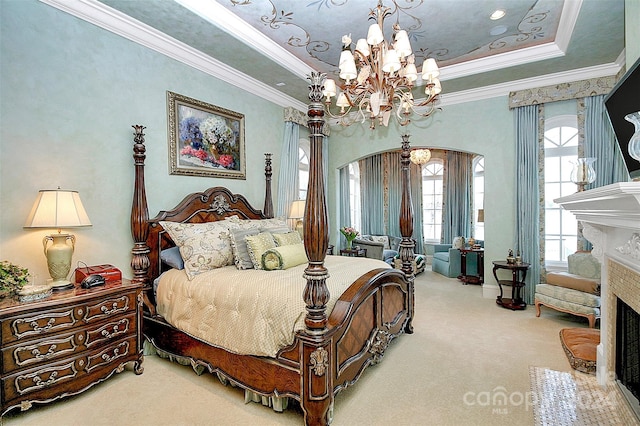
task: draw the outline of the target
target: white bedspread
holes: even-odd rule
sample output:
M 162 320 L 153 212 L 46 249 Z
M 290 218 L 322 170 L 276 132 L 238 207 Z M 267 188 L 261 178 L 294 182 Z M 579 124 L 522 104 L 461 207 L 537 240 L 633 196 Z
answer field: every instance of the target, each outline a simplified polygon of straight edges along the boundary
M 187 279 L 184 270 L 169 270 L 162 275 L 157 290 L 157 310 L 170 324 L 192 336 L 235 353 L 274 357 L 280 349 L 293 343 L 295 332 L 304 328 L 305 306 L 302 296 L 306 281 L 302 276 L 307 263 L 287 270 L 266 271 L 250 269 L 238 270 L 234 265 L 213 270 L 197 276 L 191 281 Z M 336 256 L 327 256 L 325 263 L 330 275 L 326 282 L 331 296 L 327 306 L 327 316 L 331 312 L 338 298 L 358 277 L 375 268 L 391 268 L 385 262 L 373 259 Z

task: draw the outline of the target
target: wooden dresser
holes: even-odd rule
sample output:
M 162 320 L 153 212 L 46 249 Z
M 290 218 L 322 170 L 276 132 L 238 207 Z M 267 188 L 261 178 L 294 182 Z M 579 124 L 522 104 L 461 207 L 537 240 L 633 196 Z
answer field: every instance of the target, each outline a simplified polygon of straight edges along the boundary
M 82 289 L 78 285 L 73 289 L 56 292 L 49 298 L 35 302 L 21 303 L 14 299 L 0 302 L 1 340 L 1 416 L 14 408 L 28 409 L 35 403 L 46 403 L 62 397 L 79 393 L 108 378 L 115 372 L 122 372 L 126 363 L 133 361 L 135 374 L 143 373 L 143 360 L 141 334 L 142 308 L 141 286 L 125 279 L 90 289 Z

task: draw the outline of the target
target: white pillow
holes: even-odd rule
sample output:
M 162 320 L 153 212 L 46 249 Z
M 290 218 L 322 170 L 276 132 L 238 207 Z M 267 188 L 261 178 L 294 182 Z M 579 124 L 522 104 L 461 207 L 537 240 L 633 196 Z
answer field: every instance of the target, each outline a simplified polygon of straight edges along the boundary
M 222 222 L 194 223 L 184 223 L 161 221 L 161 225 L 169 234 L 179 249 L 184 262 L 185 271 L 190 280 L 197 275 L 210 270 L 233 264 L 233 257 L 229 230 L 228 225 Z
M 377 236 L 371 235 L 370 237 L 372 241 L 377 242 L 385 244 L 384 245 L 383 249 L 388 250 L 390 249 L 389 240 L 388 236 Z

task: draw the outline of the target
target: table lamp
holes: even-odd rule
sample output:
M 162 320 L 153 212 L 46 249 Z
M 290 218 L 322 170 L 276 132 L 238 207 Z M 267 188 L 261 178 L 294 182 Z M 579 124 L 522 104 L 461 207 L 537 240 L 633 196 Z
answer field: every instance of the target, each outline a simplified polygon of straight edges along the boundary
M 302 218 L 304 217 L 305 205 L 305 200 L 297 200 L 292 202 L 289 218 L 297 220 L 295 225 L 295 229 L 300 235 L 302 239 L 303 236 L 303 223 Z
M 26 222 L 24 228 L 58 228 L 58 233 L 43 237 L 43 245 L 49 272 L 52 279 L 51 286 L 53 290 L 58 290 L 72 287 L 72 283 L 68 279 L 73 254 L 75 246 L 75 236 L 61 232 L 61 228 L 81 227 L 92 226 L 83 206 L 77 191 L 62 190 L 58 188 L 57 190 L 40 190 Z M 48 246 L 49 241 L 53 243 Z

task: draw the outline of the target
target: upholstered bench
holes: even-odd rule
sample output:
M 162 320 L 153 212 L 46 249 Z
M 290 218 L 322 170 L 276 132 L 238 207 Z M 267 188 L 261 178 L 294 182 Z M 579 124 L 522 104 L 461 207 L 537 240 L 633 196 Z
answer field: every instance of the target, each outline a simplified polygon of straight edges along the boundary
M 547 283 L 537 285 L 535 296 L 536 316 L 540 317 L 540 306 L 543 305 L 556 310 L 587 318 L 589 322 L 589 328 L 595 327 L 596 320 L 600 318 L 600 308 L 601 304 L 599 279 L 585 277 L 574 273 L 566 272 L 547 273 Z M 587 252 L 586 255 L 591 256 Z

